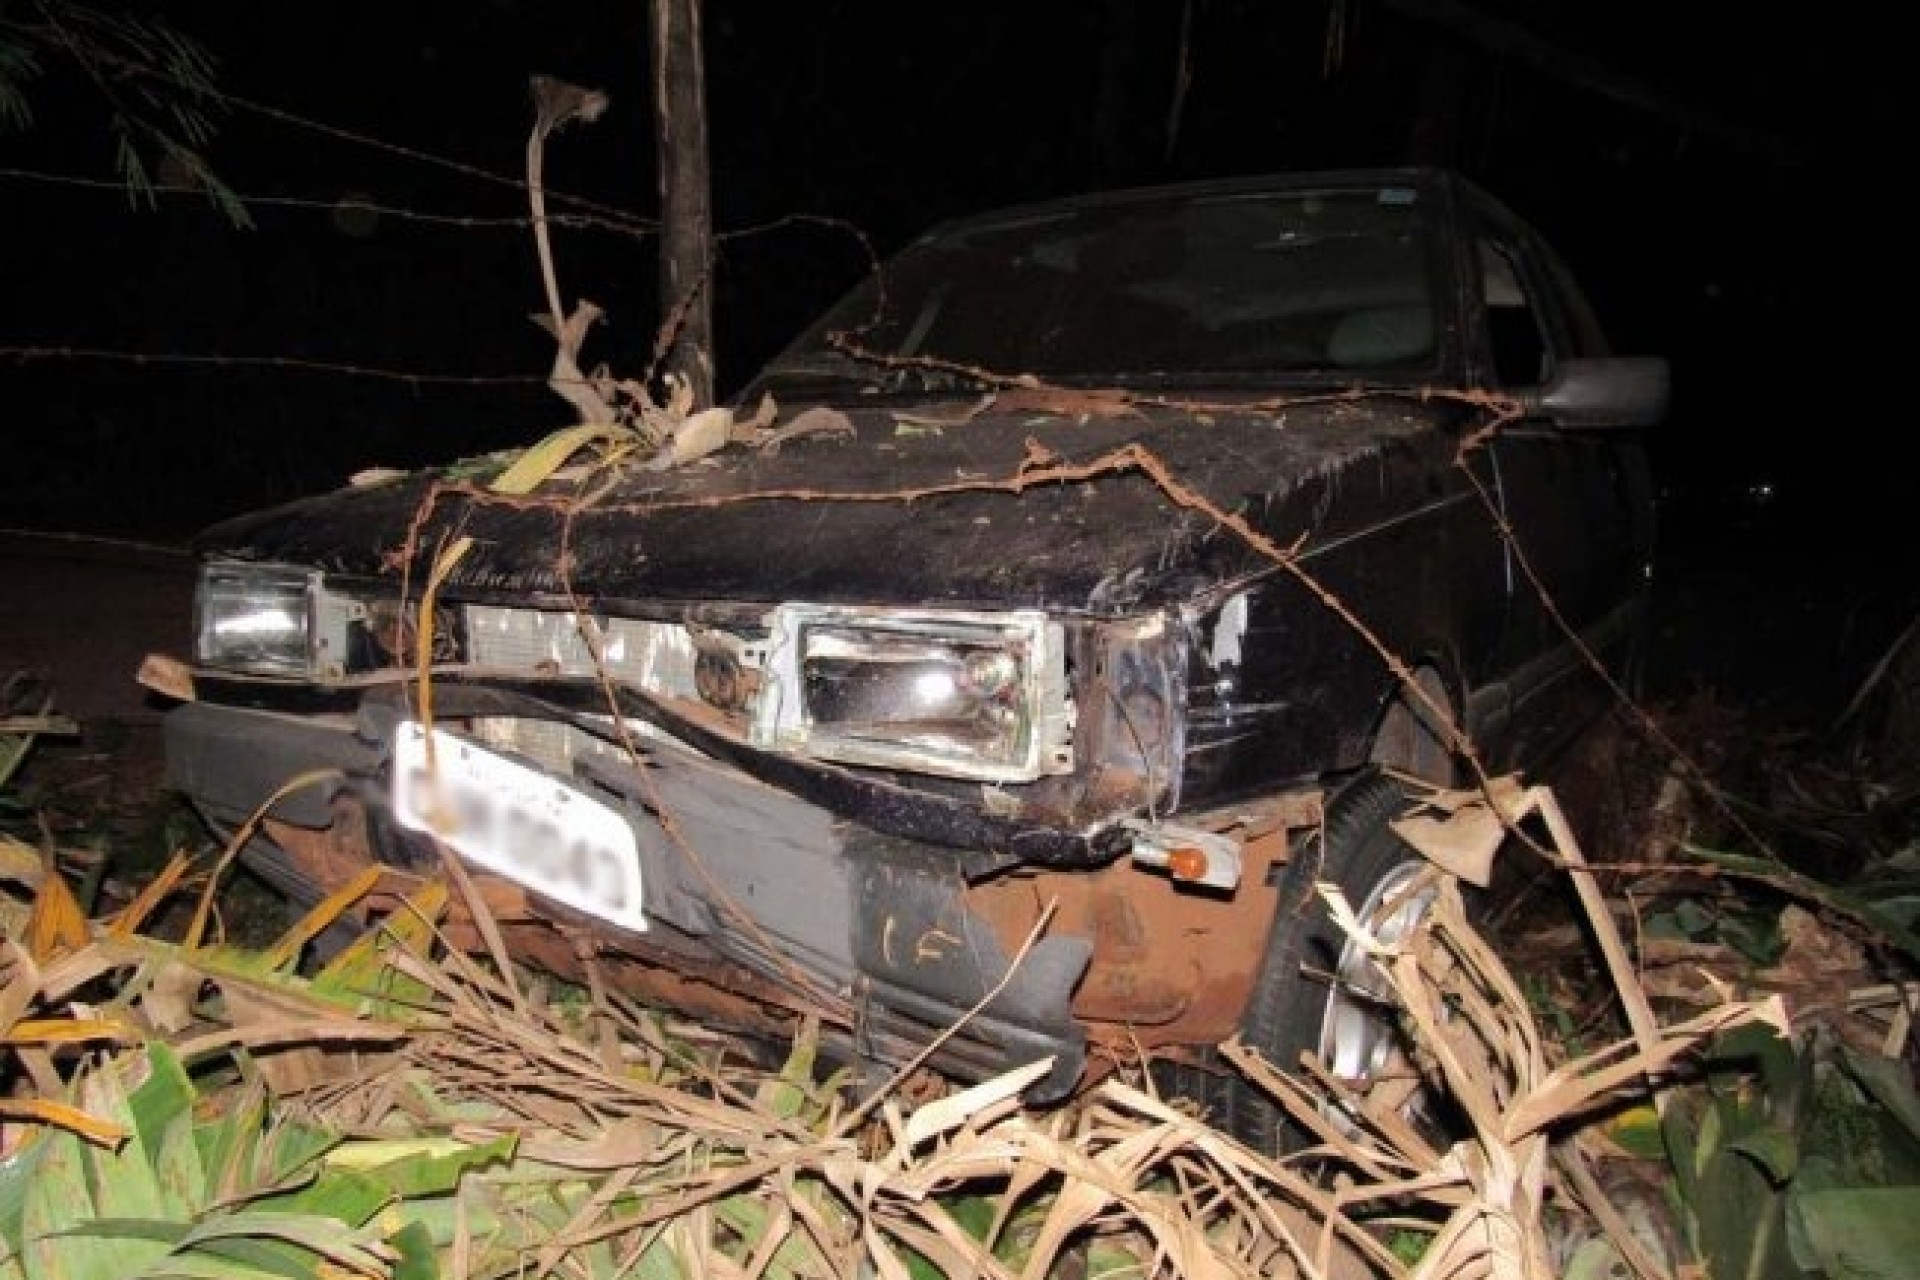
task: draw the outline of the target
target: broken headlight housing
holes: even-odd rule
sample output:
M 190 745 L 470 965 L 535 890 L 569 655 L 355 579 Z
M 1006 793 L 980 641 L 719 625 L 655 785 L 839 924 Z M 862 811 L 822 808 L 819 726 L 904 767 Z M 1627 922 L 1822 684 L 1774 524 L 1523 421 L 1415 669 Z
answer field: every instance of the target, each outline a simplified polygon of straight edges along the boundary
M 774 612 L 754 714 L 755 744 L 823 759 L 1001 782 L 1030 781 L 1045 775 L 1071 772 L 1072 706 L 1067 689 L 1062 628 L 1034 610 L 1000 614 L 869 610 L 793 603 Z

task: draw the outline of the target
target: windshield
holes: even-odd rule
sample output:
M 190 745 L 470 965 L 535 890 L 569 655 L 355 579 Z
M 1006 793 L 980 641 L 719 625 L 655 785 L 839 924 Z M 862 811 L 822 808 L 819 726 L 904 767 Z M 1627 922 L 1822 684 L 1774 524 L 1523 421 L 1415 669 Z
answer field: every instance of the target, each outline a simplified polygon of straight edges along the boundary
M 952 363 L 1006 375 L 1028 374 L 1055 379 L 1283 375 L 1307 372 L 1419 372 L 1434 364 L 1437 326 L 1419 203 L 1412 187 L 1166 197 L 978 223 L 923 239 L 887 264 L 769 367 L 769 376 L 877 376 L 886 370 L 860 353 Z

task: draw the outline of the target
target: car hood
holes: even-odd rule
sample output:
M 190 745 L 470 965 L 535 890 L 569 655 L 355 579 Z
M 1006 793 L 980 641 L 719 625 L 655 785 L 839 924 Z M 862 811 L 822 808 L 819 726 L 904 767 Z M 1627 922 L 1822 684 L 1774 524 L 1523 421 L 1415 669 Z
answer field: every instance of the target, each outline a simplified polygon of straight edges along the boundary
M 1366 503 L 1329 503 L 1341 473 L 1411 447 L 1451 447 L 1430 430 L 1457 408 L 1412 396 L 1335 395 L 1288 405 L 1177 407 L 1110 396 L 1066 393 L 1052 406 L 1033 397 L 868 406 L 846 412 L 851 429 L 789 440 L 776 449 L 734 446 L 668 472 L 632 468 L 563 471 L 529 498 L 493 494 L 486 485 L 509 458 L 493 458 L 312 497 L 215 525 L 197 540 L 206 555 L 311 566 L 347 576 L 391 576 L 412 556 L 416 583 L 445 539 L 463 534 L 472 540 L 441 595 L 560 599 L 572 594 L 608 602 L 783 601 L 1004 608 L 1029 606 L 1099 614 L 1188 598 L 1271 567 L 1271 561 L 1207 509 L 1231 511 L 1283 546 L 1364 520 Z

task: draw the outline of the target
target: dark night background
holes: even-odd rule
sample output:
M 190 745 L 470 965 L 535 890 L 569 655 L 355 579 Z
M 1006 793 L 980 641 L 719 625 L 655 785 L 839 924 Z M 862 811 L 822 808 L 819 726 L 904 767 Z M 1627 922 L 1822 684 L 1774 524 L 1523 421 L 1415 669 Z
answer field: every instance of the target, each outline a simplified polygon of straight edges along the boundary
M 705 19 L 722 394 L 864 270 L 861 244 L 849 233 L 809 222 L 745 233 L 797 213 L 846 220 L 884 252 L 940 217 L 1088 188 L 1272 170 L 1432 161 L 1459 166 L 1547 233 L 1583 277 L 1618 349 L 1673 360 L 1674 412 L 1655 440 L 1671 543 L 1772 572 L 1772 556 L 1888 610 L 1913 579 L 1893 517 L 1913 488 L 1890 458 L 1866 465 L 1836 415 L 1860 370 L 1823 363 L 1856 282 L 1836 265 L 1868 232 L 1837 215 L 1833 80 L 1858 32 L 1754 6 L 1447 0 L 1190 0 L 911 5 L 825 0 L 774 5 L 708 4 Z M 547 186 L 647 219 L 657 212 L 644 3 L 331 2 L 312 5 L 145 5 L 210 48 L 230 104 L 206 158 L 242 197 L 294 198 L 319 207 L 255 204 L 256 229 L 238 230 L 192 193 L 133 210 L 114 176 L 106 108 L 83 76 L 51 56 L 30 91 L 34 125 L 0 137 L 0 347 L 92 347 L 162 356 L 278 357 L 507 384 L 413 381 L 236 365 L 0 356 L 0 399 L 10 454 L 0 487 L 0 524 L 174 540 L 213 518 L 338 483 L 363 466 L 417 464 L 528 442 L 570 420 L 564 403 L 540 386 L 553 346 L 526 317 L 542 306 L 532 235 L 523 225 L 461 225 L 333 208 L 344 197 L 445 218 L 523 219 L 529 76 L 544 72 L 610 94 L 607 116 L 559 133 L 547 147 Z M 653 237 L 592 226 L 556 234 L 561 290 L 608 310 L 585 354 L 631 376 L 645 369 L 657 319 Z M 1169 137 L 1184 22 L 1189 86 Z M 34 172 L 108 180 L 98 189 L 45 182 Z M 32 7 L 0 0 L 0 21 Z

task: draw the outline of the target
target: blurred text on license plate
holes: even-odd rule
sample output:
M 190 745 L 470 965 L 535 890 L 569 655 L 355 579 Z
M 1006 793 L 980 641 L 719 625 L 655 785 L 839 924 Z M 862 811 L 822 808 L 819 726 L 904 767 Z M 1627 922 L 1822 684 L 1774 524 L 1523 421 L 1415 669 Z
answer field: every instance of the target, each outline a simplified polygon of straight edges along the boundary
M 646 930 L 639 856 L 633 832 L 619 812 L 553 778 L 435 728 L 433 770 L 428 768 L 426 731 L 417 723 L 405 720 L 397 728 L 393 756 L 393 802 L 396 818 L 406 827 L 435 834 L 467 860 L 576 909 L 637 932 Z

